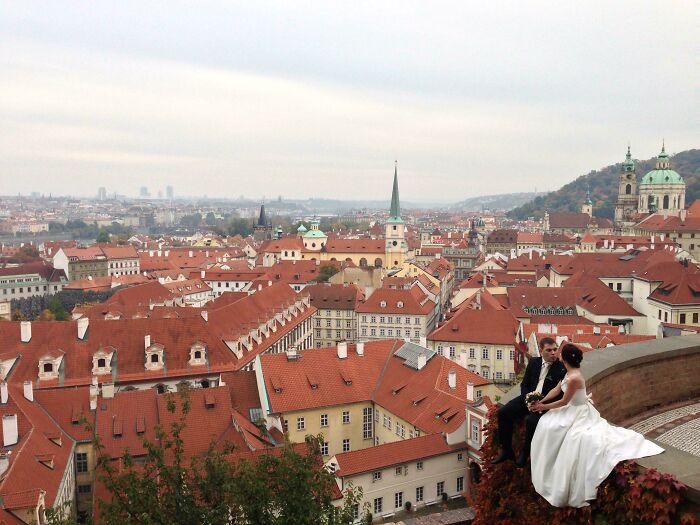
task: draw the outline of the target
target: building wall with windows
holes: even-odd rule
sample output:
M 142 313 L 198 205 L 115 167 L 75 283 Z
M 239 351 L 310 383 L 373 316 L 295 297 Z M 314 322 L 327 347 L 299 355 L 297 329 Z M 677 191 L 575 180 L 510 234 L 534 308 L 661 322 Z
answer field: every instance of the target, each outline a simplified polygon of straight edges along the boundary
M 285 413 L 280 416 L 283 428 L 292 442 L 297 443 L 303 443 L 307 435 L 323 435 L 327 448 L 322 448 L 323 457 L 327 458 L 340 453 L 365 448 L 374 445 L 374 425 L 373 404 L 369 401 L 343 405 L 323 407 Z M 363 422 L 363 418 L 366 414 L 365 410 L 369 410 L 370 418 L 368 428 Z
M 337 309 L 319 308 L 315 313 L 313 317 L 314 343 L 316 348 L 337 346 L 338 343 L 343 341 L 352 342 L 356 342 L 358 333 L 357 326 L 357 315 L 354 309 Z
M 437 308 L 428 315 L 363 313 L 358 313 L 358 336 L 360 340 L 368 340 L 394 338 L 407 338 L 416 343 L 421 342 L 433 328 L 435 324 Z
M 381 468 L 374 469 L 370 463 L 367 470 L 350 476 L 338 478 L 340 490 L 345 489 L 349 483 L 362 488 L 362 498 L 358 505 L 360 517 L 366 505 L 376 521 L 404 510 L 407 502 L 415 509 L 440 503 L 444 492 L 448 498 L 462 494 L 467 488 L 468 459 L 466 450 L 456 451 L 436 456 L 423 458 Z M 342 461 L 339 475 L 342 475 Z M 343 504 L 340 499 L 336 504 Z
M 513 345 L 493 344 L 488 344 L 473 342 L 453 342 L 434 340 L 428 340 L 428 347 L 438 353 L 453 360 L 470 371 L 474 372 L 495 383 L 512 383 L 515 379 L 515 349 Z

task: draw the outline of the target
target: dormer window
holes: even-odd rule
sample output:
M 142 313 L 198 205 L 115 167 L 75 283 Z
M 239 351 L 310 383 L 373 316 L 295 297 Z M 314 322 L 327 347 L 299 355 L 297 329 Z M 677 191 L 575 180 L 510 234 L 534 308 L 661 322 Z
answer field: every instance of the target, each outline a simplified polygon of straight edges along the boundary
M 111 365 L 114 348 L 102 349 L 102 348 L 93 355 L 93 363 L 92 374 L 96 375 L 111 374 Z
M 145 368 L 148 370 L 155 370 L 162 369 L 164 364 L 164 349 L 163 345 L 159 344 L 152 344 L 145 350 L 146 356 Z
M 63 358 L 63 354 L 60 350 L 46 355 L 40 358 L 39 363 L 39 371 L 38 375 L 40 380 L 45 380 L 56 379 L 58 378 L 60 366 Z
M 193 344 L 190 350 L 190 356 L 189 363 L 191 366 L 202 365 L 206 364 L 206 346 L 202 343 L 198 342 Z
M 383 308 L 387 307 L 386 306 L 386 301 L 381 301 L 380 303 L 380 307 Z
M 399 308 L 403 308 L 404 307 L 404 303 L 402 301 L 398 301 L 397 303 L 397 307 Z

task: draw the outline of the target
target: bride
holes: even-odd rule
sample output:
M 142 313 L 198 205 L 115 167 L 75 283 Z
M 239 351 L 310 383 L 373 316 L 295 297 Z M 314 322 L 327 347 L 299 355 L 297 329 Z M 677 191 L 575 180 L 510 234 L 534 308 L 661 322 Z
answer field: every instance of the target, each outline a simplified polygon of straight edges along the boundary
M 539 421 L 532 442 L 531 463 L 532 479 L 535 490 L 552 505 L 558 507 L 582 507 L 588 505 L 587 501 L 595 499 L 598 485 L 609 475 L 618 462 L 658 454 L 665 450 L 634 431 L 609 424 L 592 405 L 586 395 L 585 382 L 579 369 L 583 354 L 575 345 L 566 344 L 561 352 L 560 359 L 568 372 L 557 387 L 553 388 L 544 399 L 529 406 L 531 411 L 548 411 Z M 564 397 L 558 401 L 547 402 L 561 393 Z

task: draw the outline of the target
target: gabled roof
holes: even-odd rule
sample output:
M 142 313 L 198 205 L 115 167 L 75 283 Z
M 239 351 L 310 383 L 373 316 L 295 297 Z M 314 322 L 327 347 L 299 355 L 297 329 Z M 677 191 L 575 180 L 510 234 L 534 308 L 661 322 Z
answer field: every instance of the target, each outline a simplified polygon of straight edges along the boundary
M 432 341 L 458 342 L 488 344 L 501 344 L 506 345 L 515 344 L 517 331 L 520 324 L 509 310 L 482 309 L 478 310 L 463 305 L 449 320 L 430 334 L 427 338 Z
M 393 442 L 344 453 L 337 454 L 335 458 L 339 467 L 334 473 L 340 477 L 346 477 L 377 470 L 432 457 L 466 450 L 467 446 L 465 442 L 454 445 L 448 445 L 445 438 L 442 434 L 431 434 L 421 437 Z
M 363 313 L 422 315 L 428 315 L 435 309 L 436 303 L 429 299 L 418 286 L 410 289 L 379 288 L 363 303 L 357 307 L 357 313 Z
M 597 278 L 582 271 L 572 276 L 564 282 L 565 288 L 574 289 L 578 290 L 579 299 L 578 304 L 587 311 L 595 315 L 602 315 L 625 316 L 639 317 L 643 315 L 637 311 L 626 301 Z

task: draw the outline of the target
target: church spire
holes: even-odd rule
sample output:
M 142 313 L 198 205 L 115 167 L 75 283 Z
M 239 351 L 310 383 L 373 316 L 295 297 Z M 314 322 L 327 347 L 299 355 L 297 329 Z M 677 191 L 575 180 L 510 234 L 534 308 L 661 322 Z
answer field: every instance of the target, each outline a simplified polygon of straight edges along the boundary
M 629 172 L 634 171 L 634 162 L 631 157 L 631 148 L 629 144 L 628 143 L 628 147 L 626 155 L 625 160 L 623 163 L 623 171 Z
M 390 220 L 396 222 L 401 221 L 400 213 L 399 190 L 398 186 L 397 165 L 397 161 L 395 161 L 395 170 L 393 184 L 391 203 L 390 216 Z
M 267 221 L 264 204 L 261 204 L 260 212 L 257 224 L 259 226 L 267 226 Z

